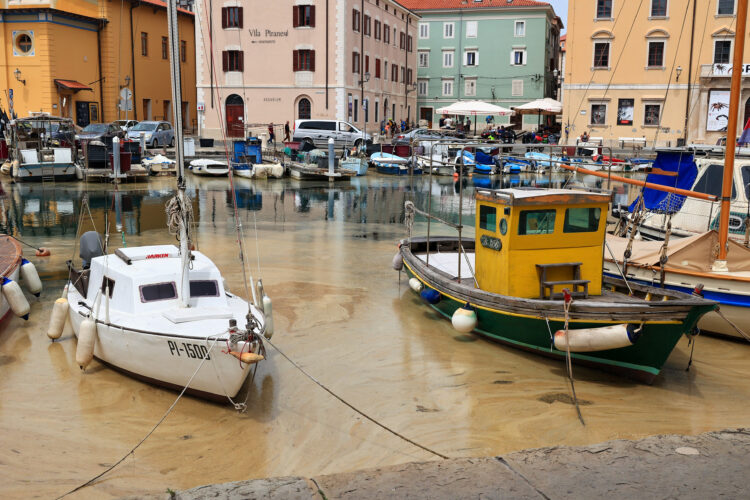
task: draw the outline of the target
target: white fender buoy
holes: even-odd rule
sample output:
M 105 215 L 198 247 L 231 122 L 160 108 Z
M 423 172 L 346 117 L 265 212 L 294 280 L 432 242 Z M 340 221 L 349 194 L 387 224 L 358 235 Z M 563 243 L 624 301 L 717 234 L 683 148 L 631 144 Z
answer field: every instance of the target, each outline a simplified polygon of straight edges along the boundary
M 20 275 L 27 290 L 38 298 L 43 287 L 35 265 L 23 257 L 22 260 L 20 270 Z
M 417 293 L 420 293 L 424 287 L 422 283 L 419 279 L 415 278 L 411 278 L 409 281 L 409 285 L 411 289 Z
M 27 321 L 30 309 L 30 306 L 18 283 L 3 276 L 2 288 L 2 292 L 5 298 L 8 302 L 12 311 L 18 316 Z
M 400 252 L 393 257 L 392 264 L 393 269 L 398 271 L 402 270 L 403 266 L 403 258 Z
M 48 337 L 53 340 L 59 339 L 63 332 L 68 314 L 68 300 L 65 298 L 58 298 L 54 303 L 47 332 Z
M 468 304 L 455 310 L 454 314 L 452 316 L 451 321 L 454 328 L 456 330 L 460 333 L 468 333 L 474 330 L 477 325 L 477 314 Z
M 95 321 L 89 318 L 82 320 L 76 349 L 76 362 L 81 368 L 83 370 L 89 365 L 93 358 L 94 348 L 97 335 L 97 330 Z
M 272 304 L 271 300 L 267 295 L 263 295 L 262 304 L 263 302 L 263 309 L 265 317 L 265 330 L 264 334 L 265 338 L 269 339 L 273 336 L 274 330 L 274 326 L 272 312 Z
M 568 332 L 568 344 L 570 352 L 592 352 L 620 348 L 630 346 L 634 344 L 640 336 L 642 328 L 631 324 L 620 324 L 605 327 L 582 329 L 570 329 Z M 554 335 L 554 347 L 561 351 L 566 351 L 566 343 L 564 330 L 559 330 Z

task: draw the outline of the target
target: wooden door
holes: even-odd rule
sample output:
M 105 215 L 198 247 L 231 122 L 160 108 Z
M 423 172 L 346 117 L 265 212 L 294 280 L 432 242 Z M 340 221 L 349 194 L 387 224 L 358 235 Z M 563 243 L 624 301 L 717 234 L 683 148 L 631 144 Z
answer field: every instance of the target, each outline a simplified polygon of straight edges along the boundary
M 420 120 L 425 120 L 429 123 L 428 124 L 427 128 L 432 128 L 433 113 L 433 108 L 431 107 L 423 107 L 421 108 L 420 109 Z
M 242 105 L 228 104 L 226 106 L 226 121 L 227 135 L 230 137 L 244 137 L 244 111 Z

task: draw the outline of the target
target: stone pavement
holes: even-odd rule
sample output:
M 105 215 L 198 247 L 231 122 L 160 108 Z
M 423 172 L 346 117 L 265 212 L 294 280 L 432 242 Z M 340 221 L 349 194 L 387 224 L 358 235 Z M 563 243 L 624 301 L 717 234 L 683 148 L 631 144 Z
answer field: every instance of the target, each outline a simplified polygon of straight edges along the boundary
M 638 441 L 618 440 L 584 447 L 553 447 L 520 451 L 497 457 L 469 459 L 464 458 L 405 464 L 355 472 L 319 476 L 311 478 L 291 477 L 252 480 L 198 487 L 170 494 L 156 495 L 149 498 L 191 500 L 217 498 L 228 499 L 341 500 L 358 499 L 483 499 L 581 499 L 604 498 L 608 500 L 627 499 L 667 499 L 750 498 L 750 429 L 733 429 L 692 436 L 667 435 L 649 437 Z

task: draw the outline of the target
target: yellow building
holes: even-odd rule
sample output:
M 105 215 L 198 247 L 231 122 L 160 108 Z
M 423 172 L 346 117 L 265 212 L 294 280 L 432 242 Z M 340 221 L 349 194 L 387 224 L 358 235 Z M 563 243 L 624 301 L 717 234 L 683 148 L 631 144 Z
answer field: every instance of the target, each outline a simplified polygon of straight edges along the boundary
M 172 109 L 167 37 L 167 19 L 165 2 L 158 0 L 0 0 L 0 106 L 8 112 L 12 92 L 13 108 L 17 116 L 26 116 L 31 112 L 43 111 L 56 115 L 72 118 L 82 127 L 91 122 L 106 122 L 125 118 L 141 120 L 151 119 L 172 121 Z M 180 53 L 182 73 L 183 122 L 188 130 L 196 127 L 195 40 L 193 13 L 180 8 L 179 17 Z
M 646 0 L 642 2 L 619 0 L 574 0 L 569 11 L 564 92 L 563 123 L 569 130 L 568 143 L 572 143 L 586 130 L 591 137 L 603 139 L 604 145 L 617 146 L 636 144 L 674 146 L 684 143 L 714 143 L 726 135 L 733 43 L 736 26 L 736 0 Z M 750 80 L 743 83 L 742 105 L 739 118 L 744 125 L 750 117 Z

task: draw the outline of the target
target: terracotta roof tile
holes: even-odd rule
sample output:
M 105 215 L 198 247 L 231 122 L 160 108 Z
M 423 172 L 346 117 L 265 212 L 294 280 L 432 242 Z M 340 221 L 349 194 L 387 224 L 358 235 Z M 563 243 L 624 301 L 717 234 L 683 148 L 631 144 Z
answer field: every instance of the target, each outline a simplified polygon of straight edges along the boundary
M 472 0 L 397 0 L 399 4 L 413 11 L 428 10 L 453 9 L 503 8 L 543 7 L 550 6 L 549 3 L 532 0 L 512 0 L 509 2 L 506 0 L 483 0 L 479 2 Z

